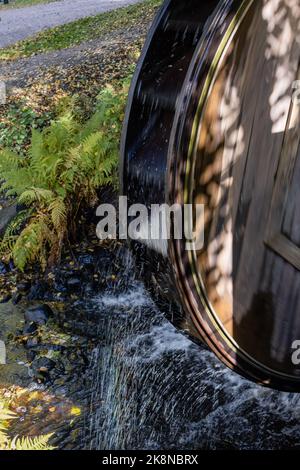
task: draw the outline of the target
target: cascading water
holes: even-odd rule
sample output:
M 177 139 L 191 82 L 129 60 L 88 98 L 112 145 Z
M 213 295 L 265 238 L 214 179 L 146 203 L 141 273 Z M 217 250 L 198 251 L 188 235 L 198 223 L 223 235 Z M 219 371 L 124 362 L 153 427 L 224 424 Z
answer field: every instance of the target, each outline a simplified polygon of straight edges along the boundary
M 153 303 L 142 283 L 135 278 L 132 260 L 129 253 L 122 251 L 117 256 L 118 260 L 122 256 L 122 267 L 115 286 L 92 300 L 86 307 L 99 315 L 99 343 L 95 349 L 90 371 L 93 388 L 89 412 L 86 417 L 86 447 L 92 449 L 120 450 L 137 449 L 180 449 L 184 450 L 236 448 L 241 449 L 278 449 L 295 447 L 300 444 L 300 396 L 293 394 L 273 391 L 254 384 L 243 379 L 223 366 L 212 353 L 192 343 L 168 323 Z

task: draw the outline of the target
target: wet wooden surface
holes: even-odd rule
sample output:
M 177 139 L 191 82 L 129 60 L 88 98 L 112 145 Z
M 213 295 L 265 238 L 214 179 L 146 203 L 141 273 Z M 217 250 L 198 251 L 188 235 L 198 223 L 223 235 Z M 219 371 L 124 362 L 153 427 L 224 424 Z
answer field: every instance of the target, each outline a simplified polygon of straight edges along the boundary
M 286 373 L 300 373 L 291 361 L 293 341 L 300 338 L 300 293 L 299 220 L 299 179 L 300 156 L 298 151 L 299 131 L 298 105 L 292 103 L 293 83 L 298 77 L 299 50 L 299 13 L 296 2 L 275 2 L 271 0 L 267 2 L 257 2 L 240 29 L 223 64 L 207 104 L 202 131 L 199 138 L 195 190 L 197 200 L 203 200 L 207 208 L 206 247 L 199 259 L 199 269 L 202 270 L 209 300 L 221 322 L 240 348 L 256 360 L 267 366 Z

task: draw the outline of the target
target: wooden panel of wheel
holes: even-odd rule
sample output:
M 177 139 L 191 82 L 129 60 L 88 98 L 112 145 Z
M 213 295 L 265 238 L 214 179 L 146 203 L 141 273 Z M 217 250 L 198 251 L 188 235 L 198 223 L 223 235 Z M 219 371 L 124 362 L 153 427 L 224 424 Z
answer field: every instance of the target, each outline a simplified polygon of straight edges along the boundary
M 206 291 L 207 302 L 217 321 L 239 351 L 249 356 L 258 363 L 279 373 L 299 376 L 299 371 L 291 361 L 293 341 L 300 338 L 300 278 L 299 189 L 299 170 L 300 166 L 299 143 L 299 106 L 292 102 L 293 84 L 299 75 L 300 50 L 299 45 L 299 9 L 297 1 L 256 1 L 248 12 L 219 64 L 203 109 L 193 156 L 194 171 L 189 181 L 193 180 L 193 191 L 189 198 L 195 203 L 204 203 L 206 209 L 205 248 L 196 254 L 197 268 Z M 285 240 L 285 244 L 279 244 L 278 240 Z M 273 230 L 270 236 L 270 224 Z

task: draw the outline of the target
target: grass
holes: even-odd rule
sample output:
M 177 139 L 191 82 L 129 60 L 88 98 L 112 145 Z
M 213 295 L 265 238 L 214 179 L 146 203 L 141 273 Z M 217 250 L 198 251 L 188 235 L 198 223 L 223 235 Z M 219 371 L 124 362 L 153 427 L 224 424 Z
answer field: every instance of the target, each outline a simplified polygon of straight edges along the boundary
M 161 4 L 161 0 L 147 0 L 142 3 L 107 12 L 91 17 L 89 17 L 72 22 L 62 26 L 56 27 L 40 33 L 31 38 L 21 41 L 10 47 L 0 50 L 0 60 L 11 60 L 23 57 L 27 57 L 39 53 L 63 49 L 87 41 L 100 37 L 115 30 L 134 27 L 139 22 L 146 17 L 152 18 L 155 9 Z
M 34 5 L 44 3 L 48 3 L 53 2 L 58 0 L 10 0 L 9 3 L 10 4 L 4 5 L 2 2 L 0 5 L 0 9 L 19 8 Z

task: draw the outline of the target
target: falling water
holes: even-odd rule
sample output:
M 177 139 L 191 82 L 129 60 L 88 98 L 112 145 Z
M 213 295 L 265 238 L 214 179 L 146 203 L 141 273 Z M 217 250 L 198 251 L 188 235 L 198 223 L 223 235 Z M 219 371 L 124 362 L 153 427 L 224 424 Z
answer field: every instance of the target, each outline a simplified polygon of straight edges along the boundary
M 236 448 L 243 449 L 279 449 L 298 446 L 300 442 L 300 399 L 298 395 L 272 391 L 248 382 L 226 368 L 209 352 L 193 344 L 166 321 L 151 300 L 142 283 L 135 278 L 132 261 L 128 252 L 123 260 L 125 270 L 120 273 L 120 280 L 116 285 L 92 300 L 88 307 L 99 315 L 99 335 L 102 339 L 94 351 L 90 373 L 92 377 L 93 391 L 87 422 L 85 440 L 87 449 L 179 449 L 183 450 Z

